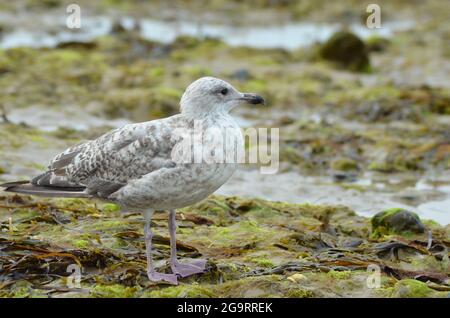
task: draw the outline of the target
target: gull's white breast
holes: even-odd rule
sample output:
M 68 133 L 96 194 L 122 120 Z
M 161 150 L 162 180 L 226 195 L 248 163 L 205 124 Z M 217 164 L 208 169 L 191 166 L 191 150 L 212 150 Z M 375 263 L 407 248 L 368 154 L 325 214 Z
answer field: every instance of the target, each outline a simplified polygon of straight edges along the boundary
M 116 201 L 125 207 L 138 208 L 151 208 L 157 210 L 182 208 L 202 200 L 214 192 L 230 178 L 237 168 L 240 158 L 243 154 L 243 138 L 239 127 L 231 117 L 228 116 L 207 124 L 206 129 L 201 139 L 194 138 L 194 149 L 201 149 L 205 155 L 217 155 L 213 158 L 202 157 L 204 160 L 191 163 L 178 163 L 172 168 L 163 168 L 131 181 L 116 194 Z M 218 131 L 225 137 L 221 143 L 217 137 Z

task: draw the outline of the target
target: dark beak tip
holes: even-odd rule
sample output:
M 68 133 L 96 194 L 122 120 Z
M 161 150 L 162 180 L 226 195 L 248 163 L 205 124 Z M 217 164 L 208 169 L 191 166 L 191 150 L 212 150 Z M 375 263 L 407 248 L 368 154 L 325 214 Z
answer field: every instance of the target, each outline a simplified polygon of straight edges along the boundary
M 257 95 L 255 99 L 255 104 L 260 104 L 265 105 L 265 102 L 264 98 L 260 97 L 262 96 Z
M 255 94 L 245 94 L 245 98 L 248 103 L 255 105 L 260 104 L 265 105 L 265 101 L 264 98 L 259 95 Z

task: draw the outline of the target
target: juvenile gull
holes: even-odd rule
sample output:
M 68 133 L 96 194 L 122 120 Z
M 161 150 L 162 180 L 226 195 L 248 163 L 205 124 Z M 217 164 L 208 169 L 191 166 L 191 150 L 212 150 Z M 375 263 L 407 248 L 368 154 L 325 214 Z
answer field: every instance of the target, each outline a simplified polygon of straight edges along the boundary
M 74 146 L 55 156 L 51 161 L 46 172 L 28 181 L 20 181 L 3 184 L 5 191 L 53 197 L 72 197 L 97 198 L 118 203 L 124 210 L 141 211 L 145 219 L 144 235 L 146 247 L 147 265 L 147 273 L 150 281 L 163 281 L 177 285 L 177 275 L 185 277 L 205 271 L 206 260 L 199 259 L 189 263 L 179 263 L 176 256 L 176 209 L 191 205 L 209 196 L 230 178 L 237 167 L 236 162 L 179 161 L 174 159 L 174 150 L 180 148 L 188 138 L 193 147 L 201 146 L 203 153 L 213 154 L 219 146 L 207 136 L 203 138 L 190 138 L 195 132 L 196 125 L 199 121 L 203 132 L 211 128 L 217 131 L 226 133 L 226 138 L 230 138 L 235 146 L 224 150 L 236 152 L 235 159 L 243 146 L 243 138 L 239 127 L 228 112 L 240 103 L 260 104 L 264 103 L 263 98 L 255 94 L 238 92 L 233 86 L 222 80 L 211 77 L 203 77 L 190 84 L 182 96 L 180 103 L 180 114 L 162 119 L 127 125 L 109 132 L 96 139 Z M 154 270 L 152 259 L 152 233 L 150 229 L 150 222 L 154 210 L 168 210 L 171 252 L 170 263 L 173 274 L 158 273 Z

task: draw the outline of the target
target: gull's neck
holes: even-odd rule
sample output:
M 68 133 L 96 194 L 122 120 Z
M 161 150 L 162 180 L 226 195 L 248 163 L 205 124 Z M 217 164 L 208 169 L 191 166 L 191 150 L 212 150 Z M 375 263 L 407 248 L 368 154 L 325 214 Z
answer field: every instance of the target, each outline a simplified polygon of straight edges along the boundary
M 187 111 L 185 110 L 180 113 L 184 118 L 190 121 L 197 121 L 195 120 L 203 121 L 207 125 L 218 125 L 216 124 L 222 125 L 237 124 L 234 118 L 226 111 L 217 111 L 203 112 Z

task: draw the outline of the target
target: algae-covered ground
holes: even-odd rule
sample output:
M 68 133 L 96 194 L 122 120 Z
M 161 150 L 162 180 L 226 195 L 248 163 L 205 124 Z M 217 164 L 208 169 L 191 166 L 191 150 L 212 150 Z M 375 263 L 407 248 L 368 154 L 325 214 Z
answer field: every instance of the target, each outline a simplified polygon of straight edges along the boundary
M 241 107 L 234 113 L 242 127 L 280 127 L 280 168 L 277 175 L 260 176 L 256 166 L 244 166 L 220 192 L 227 196 L 214 196 L 179 212 L 178 247 L 181 258 L 208 258 L 207 273 L 180 280 L 179 287 L 150 283 L 146 277 L 142 216 L 120 212 L 120 207 L 100 202 L 64 199 L 50 200 L 0 193 L 0 296 L 9 297 L 449 297 L 450 198 L 450 23 L 446 1 L 415 2 L 415 7 L 406 2 L 381 1 L 383 22 L 406 22 L 408 29 L 356 37 L 347 26 L 361 25 L 367 14 L 360 1 L 202 1 L 151 2 L 145 5 L 140 1 L 79 1 L 87 21 L 80 31 L 68 31 L 56 21 L 66 17 L 65 1 L 24 1 L 0 2 L 0 182 L 26 179 L 44 170 L 49 158 L 67 147 L 126 123 L 166 117 L 177 112 L 179 98 L 188 84 L 201 76 L 216 76 L 231 82 L 238 90 L 256 92 L 266 98 L 266 108 Z M 331 38 L 295 48 L 262 48 L 250 38 L 248 45 L 232 45 L 232 33 L 221 38 L 181 32 L 172 42 L 147 38 L 146 23 L 180 21 L 176 28 L 203 29 L 199 19 L 212 29 L 232 25 L 252 35 L 267 30 L 263 45 L 280 40 L 271 36 L 279 23 L 311 23 L 318 34 L 330 22 L 340 26 Z M 168 270 L 167 214 L 161 212 L 154 217 L 157 267 L 162 271 Z M 71 37 L 100 23 L 106 15 L 112 27 L 81 41 Z M 119 18 L 128 17 L 137 23 L 130 28 Z M 37 37 L 26 37 L 39 29 Z M 345 53 L 349 46 L 354 55 Z M 48 43 L 41 39 L 58 39 Z
M 319 206 L 213 196 L 202 202 L 179 211 L 178 247 L 180 256 L 187 258 L 203 257 L 208 259 L 207 273 L 180 280 L 179 287 L 150 283 L 146 277 L 142 217 L 138 214 L 121 214 L 117 206 L 72 199 L 36 200 L 22 196 L 2 196 L 0 206 L 10 212 L 2 213 L 0 241 L 2 266 L 0 294 L 6 297 L 251 297 L 447 297 L 450 290 L 448 283 L 449 260 L 448 255 L 450 229 L 442 227 L 431 221 L 425 223 L 433 238 L 431 245 L 427 249 L 429 233 L 413 234 L 378 233 L 371 229 L 369 220 L 342 206 Z M 155 235 L 157 267 L 162 271 L 169 270 L 166 261 L 169 255 L 166 212 L 156 215 L 152 223 Z M 76 273 L 81 275 L 77 286 Z M 80 272 L 73 272 L 76 265 Z

